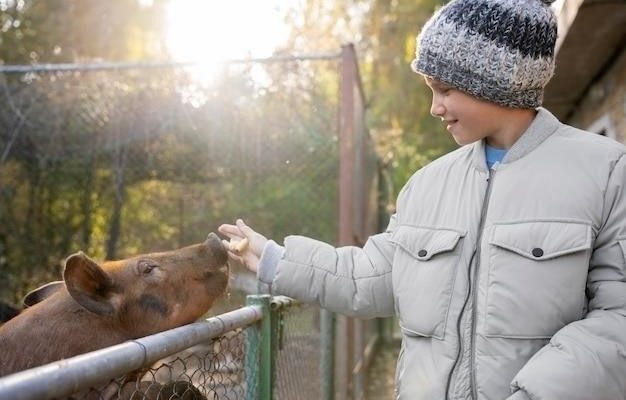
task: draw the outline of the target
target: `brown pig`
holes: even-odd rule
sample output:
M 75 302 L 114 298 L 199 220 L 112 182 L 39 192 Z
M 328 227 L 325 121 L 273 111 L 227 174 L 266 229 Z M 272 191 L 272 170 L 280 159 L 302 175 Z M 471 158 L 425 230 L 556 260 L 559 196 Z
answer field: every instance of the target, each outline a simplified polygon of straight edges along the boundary
M 228 280 L 227 254 L 219 238 L 212 232 L 205 242 L 172 251 L 142 255 L 119 261 L 110 261 L 98 264 L 80 252 L 67 258 L 63 275 L 64 281 L 47 285 L 29 295 L 31 305 L 20 314 L 0 327 L 0 376 L 48 363 L 183 325 L 194 321 L 204 314 L 225 290 Z
M 0 302 L 0 324 L 1 324 L 13 318 L 19 314 L 19 309 L 16 307 L 10 304 L 4 302 Z

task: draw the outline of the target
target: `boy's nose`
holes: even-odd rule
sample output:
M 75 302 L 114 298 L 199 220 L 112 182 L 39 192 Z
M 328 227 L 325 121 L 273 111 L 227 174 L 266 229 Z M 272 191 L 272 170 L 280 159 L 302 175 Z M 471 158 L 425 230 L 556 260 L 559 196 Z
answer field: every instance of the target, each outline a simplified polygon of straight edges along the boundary
M 442 117 L 445 113 L 445 107 L 438 101 L 437 100 L 434 96 L 431 104 L 430 113 L 433 117 L 438 117 L 436 118 Z

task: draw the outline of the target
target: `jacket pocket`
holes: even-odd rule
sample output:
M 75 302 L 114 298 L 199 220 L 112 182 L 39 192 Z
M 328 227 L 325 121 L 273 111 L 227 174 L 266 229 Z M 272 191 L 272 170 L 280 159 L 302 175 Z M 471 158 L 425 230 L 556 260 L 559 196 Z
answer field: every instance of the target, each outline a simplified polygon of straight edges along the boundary
M 550 221 L 532 221 L 507 224 L 495 224 L 492 229 L 489 245 L 489 270 L 487 287 L 485 332 L 487 336 L 515 338 L 549 338 L 561 328 L 569 323 L 582 318 L 585 305 L 585 289 L 591 249 L 591 226 L 585 223 Z
M 398 226 L 391 239 L 397 246 L 393 262 L 393 279 L 394 293 L 399 315 L 400 325 L 404 332 L 413 335 L 443 339 L 448 311 L 452 294 L 455 273 L 462 247 L 458 243 L 464 234 L 455 230 L 426 228 L 407 226 Z

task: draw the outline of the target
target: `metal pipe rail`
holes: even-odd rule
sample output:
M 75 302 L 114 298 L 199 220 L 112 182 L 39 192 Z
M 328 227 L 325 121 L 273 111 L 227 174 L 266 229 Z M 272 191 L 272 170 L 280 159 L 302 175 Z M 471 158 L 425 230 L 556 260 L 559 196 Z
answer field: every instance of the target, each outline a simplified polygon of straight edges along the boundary
M 157 61 L 153 62 L 114 62 L 80 63 L 41 64 L 21 65 L 0 65 L 0 73 L 8 74 L 15 73 L 21 74 L 28 73 L 80 72 L 89 71 L 142 69 L 175 68 L 201 66 L 201 63 L 197 61 Z M 254 58 L 228 59 L 223 61 L 224 64 L 245 64 L 260 63 L 264 64 L 284 62 L 318 61 L 325 60 L 333 60 L 340 59 L 341 53 L 321 53 L 323 54 L 293 55 L 275 56 Z
M 250 325 L 263 318 L 262 306 L 251 305 L 215 317 L 135 340 L 125 342 L 120 344 L 20 372 L 0 378 L 0 399 L 25 400 L 37 400 L 55 398 L 62 398 L 94 385 L 100 384 L 109 379 L 113 379 L 155 362 L 161 359 L 193 346 L 222 335 L 227 332 Z

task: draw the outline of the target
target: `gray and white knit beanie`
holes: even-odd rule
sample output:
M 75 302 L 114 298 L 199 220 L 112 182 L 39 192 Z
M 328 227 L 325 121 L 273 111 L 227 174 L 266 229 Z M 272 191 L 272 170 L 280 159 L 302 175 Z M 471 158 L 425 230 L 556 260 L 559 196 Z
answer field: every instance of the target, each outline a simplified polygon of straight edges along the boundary
M 557 32 L 557 22 L 550 5 L 555 0 L 453 0 L 436 12 L 424 26 L 417 39 L 416 57 L 411 64 L 412 69 L 417 73 L 434 78 L 481 99 L 516 108 L 535 108 L 541 105 L 544 88 L 554 73 L 554 55 Z

